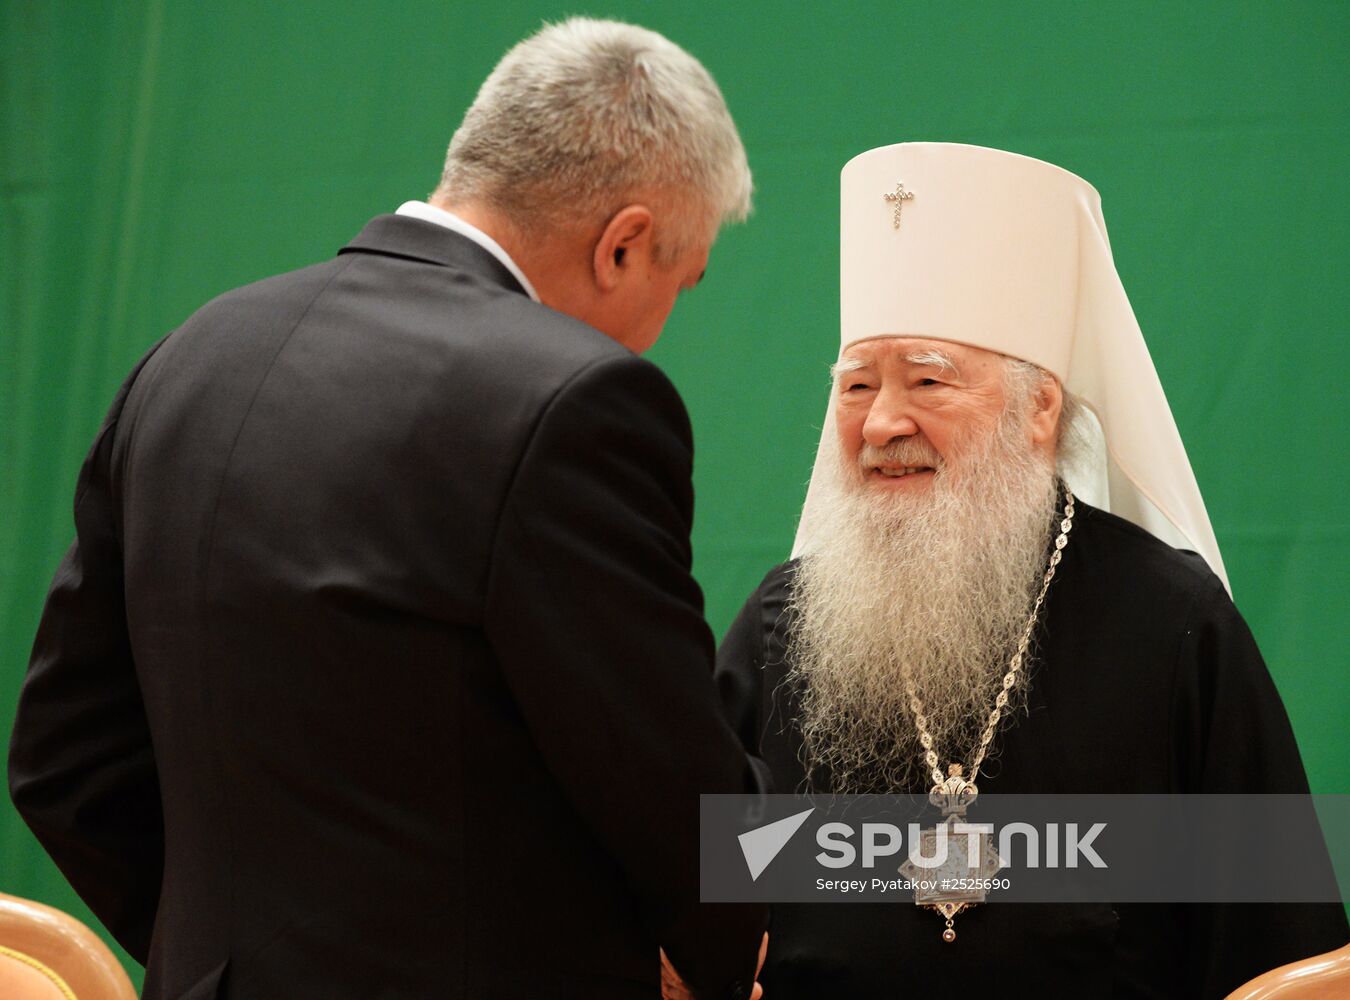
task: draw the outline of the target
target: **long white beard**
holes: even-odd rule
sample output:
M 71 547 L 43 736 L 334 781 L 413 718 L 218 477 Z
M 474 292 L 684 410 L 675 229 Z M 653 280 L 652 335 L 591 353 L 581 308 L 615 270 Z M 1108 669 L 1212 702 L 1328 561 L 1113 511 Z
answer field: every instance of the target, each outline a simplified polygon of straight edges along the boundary
M 907 671 L 921 699 L 943 774 L 949 761 L 969 761 L 1026 624 L 1046 566 L 1051 520 L 1058 502 L 1054 464 L 1027 445 L 1021 414 L 1007 413 L 986 447 L 944 466 L 923 442 L 897 441 L 882 453 L 906 465 L 939 464 L 927 495 L 900 498 L 869 490 L 854 467 L 837 466 L 822 485 L 821 536 L 828 544 L 801 559 L 790 601 L 796 619 L 788 639 L 789 683 L 798 689 L 807 786 L 844 793 L 925 790 L 931 784 L 903 680 Z M 1028 670 L 1024 665 L 1003 716 L 1007 720 L 1024 703 Z

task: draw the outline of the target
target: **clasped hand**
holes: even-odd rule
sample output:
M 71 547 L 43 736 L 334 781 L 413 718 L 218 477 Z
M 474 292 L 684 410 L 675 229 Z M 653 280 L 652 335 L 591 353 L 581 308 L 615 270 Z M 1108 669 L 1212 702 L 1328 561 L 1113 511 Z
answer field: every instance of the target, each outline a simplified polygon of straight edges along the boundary
M 690 992 L 662 949 L 660 953 L 661 967 L 661 1000 L 695 1000 L 694 995 Z M 757 979 L 764 965 L 768 944 L 768 934 L 764 933 L 760 946 L 755 974 Z M 749 1000 L 761 1000 L 764 994 L 762 986 L 756 980 Z

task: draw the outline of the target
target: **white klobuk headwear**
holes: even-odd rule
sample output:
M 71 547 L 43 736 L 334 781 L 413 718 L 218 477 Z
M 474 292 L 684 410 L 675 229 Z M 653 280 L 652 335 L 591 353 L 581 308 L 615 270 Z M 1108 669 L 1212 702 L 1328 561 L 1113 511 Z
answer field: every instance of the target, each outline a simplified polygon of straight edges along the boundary
M 1218 546 L 1198 487 L 1149 352 L 1114 265 L 1097 191 L 1078 176 L 1045 162 L 1004 151 L 961 144 L 915 142 L 872 149 L 848 161 L 841 174 L 841 353 L 858 341 L 893 336 L 952 341 L 1032 362 L 1054 374 L 1083 405 L 1086 460 L 1062 471 L 1071 489 L 1086 501 L 1134 522 L 1175 547 L 1195 549 L 1227 585 Z M 794 548 L 794 557 L 814 548 L 818 479 L 827 462 L 839 461 L 832 405 L 830 405 Z

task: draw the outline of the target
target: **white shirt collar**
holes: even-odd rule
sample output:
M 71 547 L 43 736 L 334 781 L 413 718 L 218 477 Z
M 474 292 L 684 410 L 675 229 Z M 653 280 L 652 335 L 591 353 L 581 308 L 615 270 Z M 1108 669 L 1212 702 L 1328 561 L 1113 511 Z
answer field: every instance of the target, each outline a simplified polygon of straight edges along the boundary
M 454 214 L 421 201 L 407 201 L 398 208 L 396 214 L 415 218 L 445 227 L 473 241 L 490 253 L 507 268 L 530 297 L 537 302 L 541 301 L 533 285 L 515 262 L 492 237 Z

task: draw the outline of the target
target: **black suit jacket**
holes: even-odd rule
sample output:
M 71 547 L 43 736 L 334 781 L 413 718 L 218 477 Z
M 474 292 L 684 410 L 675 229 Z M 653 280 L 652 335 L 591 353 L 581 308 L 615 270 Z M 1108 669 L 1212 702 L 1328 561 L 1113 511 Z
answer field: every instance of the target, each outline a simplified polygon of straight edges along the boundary
M 752 790 L 752 769 L 720 714 L 710 673 L 714 649 L 690 567 L 691 435 L 683 404 L 660 371 L 594 329 L 531 301 L 499 261 L 467 239 L 421 220 L 381 215 L 332 261 L 235 290 L 209 303 L 151 351 L 123 386 L 80 474 L 75 507 L 77 535 L 48 596 L 14 730 L 9 775 L 15 803 L 77 890 L 147 972 L 146 997 L 656 997 L 659 943 L 708 996 L 746 993 L 764 915 L 755 909 L 697 904 L 697 794 Z

